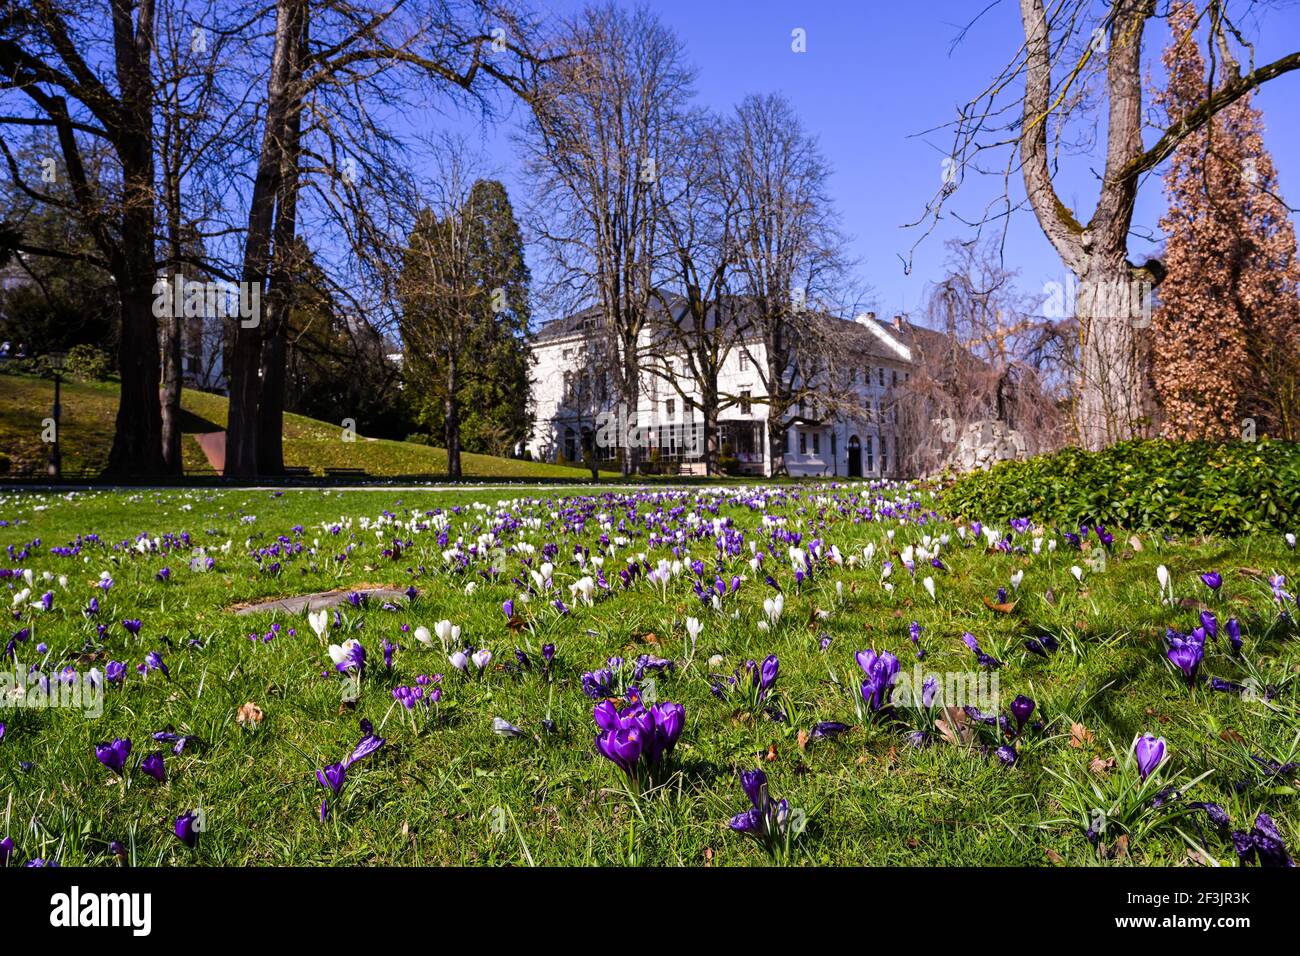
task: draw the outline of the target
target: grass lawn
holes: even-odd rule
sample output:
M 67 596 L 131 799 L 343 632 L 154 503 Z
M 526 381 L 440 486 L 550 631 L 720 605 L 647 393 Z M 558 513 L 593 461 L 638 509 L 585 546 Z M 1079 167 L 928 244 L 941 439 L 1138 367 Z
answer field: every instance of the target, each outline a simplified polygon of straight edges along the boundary
M 0 835 L 13 839 L 14 859 L 112 866 L 112 840 L 137 864 L 552 864 L 751 865 L 769 862 L 763 845 L 726 825 L 750 806 L 737 774 L 762 767 L 774 798 L 788 800 L 789 860 L 797 864 L 1008 865 L 1237 865 L 1232 839 L 1192 803 L 1217 803 L 1242 832 L 1268 813 L 1293 854 L 1300 846 L 1295 761 L 1300 760 L 1295 599 L 1276 597 L 1268 575 L 1282 573 L 1293 592 L 1300 570 L 1282 537 L 1177 540 L 1115 532 L 1109 549 L 1092 533 L 1078 546 L 1056 530 L 976 529 L 941 517 L 942 504 L 900 488 L 825 486 L 612 489 L 599 495 L 522 497 L 510 488 L 468 492 L 174 490 L 0 495 L 0 517 L 17 669 L 80 681 L 118 661 L 126 676 L 106 689 L 99 718 L 68 708 L 13 707 L 0 713 Z M 681 734 L 653 777 L 635 783 L 594 747 L 593 706 L 607 694 L 628 703 L 634 683 L 650 699 L 684 706 Z M 891 652 L 902 665 L 893 692 L 927 675 L 986 674 L 977 714 L 864 702 L 856 651 Z M 269 597 L 413 585 L 417 597 L 342 606 L 319 637 L 305 613 L 236 615 L 227 608 Z M 1205 610 L 1217 620 L 1192 687 L 1166 658 L 1165 629 L 1191 633 Z M 336 796 L 316 776 L 357 748 L 365 719 L 386 743 L 350 766 Z M 1166 741 L 1165 761 L 1143 783 L 1129 753 L 1134 736 L 1149 733 Z M 459 673 L 438 638 L 441 619 L 461 628 L 447 650 L 491 650 L 491 661 Z M 359 640 L 367 660 L 356 686 L 335 668 L 327 646 Z M 439 674 L 440 703 L 407 711 L 393 693 Z M 777 655 L 779 673 L 760 701 L 743 665 Z M 120 737 L 133 743 L 121 773 L 96 761 L 96 744 Z M 192 849 L 173 834 L 178 814 L 201 810 L 202 831 Z M 155 780 L 140 762 L 160 752 L 166 781 Z M 1228 619 L 1239 621 L 1243 649 L 1231 650 Z M 260 709 L 261 723 L 238 722 L 247 703 Z M 1199 578 L 1207 570 L 1223 575 L 1217 594 Z M 513 600 L 518 627 L 507 625 L 504 601 Z M 810 572 L 797 582 L 798 546 Z M 692 643 L 687 618 L 703 625 Z
M 283 433 L 285 465 L 310 467 L 317 476 L 327 468 L 361 468 L 372 476 L 441 475 L 447 472 L 446 450 L 413 443 L 357 436 L 351 443 L 341 440 L 342 426 L 286 413 Z M 118 384 L 69 381 L 62 385 L 61 449 L 66 472 L 99 471 L 105 467 L 111 447 L 118 400 Z M 0 375 L 0 450 L 10 458 L 9 475 L 43 474 L 48 450 L 41 440 L 42 421 L 50 415 L 53 392 L 53 381 L 30 376 Z M 226 427 L 227 401 L 225 397 L 186 389 L 183 393 L 183 461 L 187 475 L 210 475 L 214 473 L 194 435 L 198 433 L 222 431 Z M 582 469 L 468 453 L 461 454 L 464 477 L 500 478 L 587 479 L 590 473 Z

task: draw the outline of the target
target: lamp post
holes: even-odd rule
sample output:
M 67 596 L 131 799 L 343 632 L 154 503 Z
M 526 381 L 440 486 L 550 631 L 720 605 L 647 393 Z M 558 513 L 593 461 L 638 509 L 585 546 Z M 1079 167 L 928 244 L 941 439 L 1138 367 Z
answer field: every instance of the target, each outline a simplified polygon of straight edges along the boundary
M 52 417 L 54 424 L 54 440 L 51 445 L 47 468 L 48 475 L 52 478 L 61 478 L 61 456 L 59 440 L 61 409 L 61 374 L 65 366 L 66 353 L 61 351 L 47 353 L 47 362 L 54 374 L 54 395 L 52 413 Z

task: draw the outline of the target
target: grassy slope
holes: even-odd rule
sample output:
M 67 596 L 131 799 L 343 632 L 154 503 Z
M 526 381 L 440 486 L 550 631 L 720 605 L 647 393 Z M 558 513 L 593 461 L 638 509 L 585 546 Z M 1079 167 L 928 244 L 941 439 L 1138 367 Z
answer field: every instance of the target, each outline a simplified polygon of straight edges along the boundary
M 284 456 L 288 466 L 306 466 L 319 475 L 325 467 L 362 468 L 372 475 L 446 474 L 446 450 L 412 443 L 358 437 L 354 443 L 341 441 L 341 427 L 298 415 L 285 414 Z M 64 382 L 62 393 L 62 449 L 66 471 L 99 470 L 105 465 L 111 446 L 118 394 L 117 384 Z M 52 381 L 26 376 L 0 375 L 0 450 L 11 457 L 10 474 L 34 474 L 42 472 L 48 449 L 40 440 L 43 419 L 49 416 L 53 390 Z M 186 474 L 212 474 L 212 470 L 193 434 L 224 430 L 228 404 L 224 397 L 188 390 L 183 393 L 183 451 Z M 581 469 L 466 453 L 461 457 L 465 477 L 506 478 L 584 478 L 590 475 Z
M 763 755 L 774 793 L 810 815 L 797 859 L 824 864 L 1085 864 L 1098 859 L 1079 828 L 1063 823 L 1066 787 L 1048 771 L 1109 786 L 1117 771 L 1094 776 L 1088 765 L 1149 730 L 1170 741 L 1169 783 L 1210 771 L 1189 798 L 1221 802 L 1239 828 L 1268 811 L 1295 852 L 1300 846 L 1295 787 L 1277 780 L 1237 791 L 1234 782 L 1261 778 L 1245 755 L 1297 760 L 1296 630 L 1280 621 L 1265 581 L 1240 569 L 1284 570 L 1296 581 L 1296 562 L 1279 537 L 1169 541 L 1151 534 L 1136 552 L 1121 534 L 1105 571 L 1087 571 L 1081 588 L 1068 569 L 1090 562 L 1076 551 L 1006 554 L 952 542 L 932 601 L 895 558 L 894 595 L 880 586 L 880 552 L 870 569 L 824 567 L 798 592 L 781 544 L 765 566 L 787 590 L 785 617 L 769 634 L 756 628 L 768 590 L 748 569 L 749 547 L 722 572 L 749 575 L 725 614 L 709 613 L 691 593 L 689 572 L 669 585 L 666 599 L 647 581 L 622 592 L 612 572 L 637 550 L 668 557 L 629 519 L 630 544 L 605 563 L 616 593 L 560 618 L 541 600 L 519 609 L 535 621 L 533 635 L 508 631 L 499 604 L 515 594 L 522 554 L 492 555 L 463 575 L 445 573 L 435 532 L 416 533 L 398 561 L 386 558 L 360 519 L 391 511 L 402 522 L 470 501 L 497 502 L 508 494 L 287 491 L 164 491 L 0 496 L 0 548 L 42 538 L 45 544 L 23 566 L 63 575 L 52 613 L 26 613 L 37 632 L 19 651 L 22 670 L 35 661 L 35 643 L 49 643 L 45 671 L 52 674 L 96 635 L 80 609 L 98 593 L 106 657 L 126 662 L 130 676 L 93 721 L 69 711 L 14 711 L 0 752 L 0 835 L 13 834 L 21 855 L 108 866 L 107 840 L 131 841 L 139 864 L 568 863 L 729 865 L 765 862 L 757 846 L 724 827 L 746 805 L 735 775 Z M 897 727 L 857 719 L 851 699 L 860 678 L 852 654 L 865 646 L 892 651 L 911 669 L 908 621 L 921 622 L 926 671 L 969 671 L 975 663 L 959 637 L 967 629 L 998 659 L 1003 706 L 1019 692 L 1035 697 L 1050 728 L 1022 744 L 1015 768 L 953 746 L 911 749 Z M 580 692 L 580 676 L 616 654 L 631 658 L 646 651 L 677 659 L 678 671 L 658 681 L 659 696 L 685 704 L 687 716 L 671 786 L 633 801 L 613 766 L 593 754 L 591 701 Z M 1159 642 L 1166 626 L 1191 630 L 1197 609 L 1158 602 L 1155 566 L 1171 568 L 1176 595 L 1193 603 L 1210 597 L 1196 573 L 1217 567 L 1226 579 L 1216 613 L 1242 619 L 1246 656 L 1281 693 L 1271 704 L 1187 687 L 1168 670 Z M 422 589 L 413 606 L 346 612 L 336 643 L 355 625 L 371 660 L 356 711 L 344 711 L 325 647 L 300 617 L 232 617 L 222 609 L 237 601 L 362 584 L 407 585 Z M 807 488 L 766 506 L 794 529 L 860 555 L 864 544 L 899 547 L 941 527 L 862 523 L 813 503 Z M 752 719 L 710 695 L 706 659 L 721 653 L 724 672 L 774 651 L 794 718 L 790 725 Z M 148 735 L 165 728 L 199 735 L 203 745 L 166 759 L 169 781 L 160 785 L 136 770 L 125 788 L 92 758 L 94 742 L 123 735 L 136 741 L 132 761 L 159 748 Z M 494 669 L 483 679 L 465 680 L 401 631 L 444 618 L 463 626 L 462 639 L 495 651 Z M 92 530 L 109 542 L 184 531 L 217 551 L 215 572 L 191 573 L 188 552 L 146 555 L 91 543 L 76 557 L 58 558 L 46 550 Z M 543 519 L 540 531 L 505 532 L 504 542 L 557 543 L 556 582 L 565 601 L 579 569 L 566 558 L 577 544 L 598 551 L 596 522 L 570 534 L 550 519 L 560 499 L 547 496 L 526 510 Z M 353 770 L 328 822 L 319 823 L 316 769 L 346 756 L 358 738 L 358 718 L 370 718 L 389 744 Z M 441 721 L 419 732 L 404 723 L 390 690 L 432 673 L 447 673 Z M 1186 864 L 1187 844 L 1171 825 L 1131 843 L 1121 863 Z M 284 558 L 279 576 L 261 574 L 248 554 L 298 525 L 320 554 Z M 545 641 L 558 646 L 552 679 L 500 669 L 526 641 L 533 656 Z M 210 828 L 192 853 L 169 833 L 178 812 L 202 805 Z M 494 523 L 495 509 L 450 512 L 449 539 L 471 541 Z M 981 603 L 1017 569 L 1026 571 L 1014 614 L 995 614 Z M 720 509 L 764 551 L 773 550 L 755 512 L 736 500 Z M 800 749 L 794 732 L 829 719 L 856 725 L 847 736 Z M 1220 640 L 1208 651 L 1205 672 L 1240 681 L 1246 672 Z M 172 676 L 137 677 L 133 667 L 152 649 L 164 652 Z M 1046 661 L 1021 649 L 1025 637 L 1057 635 L 1062 650 Z M 267 714 L 256 734 L 240 729 L 233 714 L 251 700 Z M 1236 861 L 1227 838 L 1202 825 L 1210 854 L 1225 864 Z M 705 622 L 693 663 L 685 663 L 684 616 Z M 498 738 L 489 727 L 499 715 L 529 732 L 525 739 Z M 385 637 L 399 642 L 392 675 L 384 672 L 379 644 Z M 716 551 L 708 535 L 685 548 L 710 563 Z M 694 494 L 662 501 L 664 522 L 675 505 L 694 511 Z M 1072 747 L 1068 727 L 1076 720 L 1096 736 Z M 106 596 L 91 587 L 102 569 L 117 582 Z M 129 637 L 118 622 L 138 616 L 145 624 L 138 638 Z M 271 643 L 248 640 L 275 622 L 283 629 Z M 343 517 L 358 520 L 335 537 L 321 528 Z M 489 561 L 504 573 L 492 582 L 476 573 Z M 164 564 L 173 574 L 166 586 L 154 578 Z M 625 508 L 601 502 L 615 523 Z M 555 735 L 540 730 L 547 715 L 558 724 Z M 809 627 L 815 608 L 830 614 Z

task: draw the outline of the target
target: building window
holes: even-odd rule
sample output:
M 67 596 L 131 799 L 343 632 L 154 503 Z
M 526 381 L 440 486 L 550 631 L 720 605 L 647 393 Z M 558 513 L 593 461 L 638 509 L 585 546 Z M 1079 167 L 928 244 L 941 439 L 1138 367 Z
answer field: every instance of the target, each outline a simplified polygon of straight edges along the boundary
M 896 369 L 892 371 L 892 386 L 897 388 L 898 384 L 898 378 L 897 371 Z
M 751 404 L 752 390 L 742 390 L 741 395 L 740 410 L 741 414 L 747 416 L 752 413 L 752 406 Z
M 812 437 L 813 439 L 813 455 L 820 455 L 820 432 L 814 432 Z
M 880 438 L 881 470 L 882 474 L 888 471 L 887 437 L 881 434 Z
M 868 472 L 874 471 L 874 436 L 868 436 L 866 440 L 865 450 L 866 458 L 865 470 Z
M 799 455 L 807 455 L 807 437 L 806 432 L 800 431 L 799 434 Z
M 667 415 L 671 417 L 675 415 L 675 399 L 670 398 L 665 401 L 665 407 Z
M 739 354 L 739 369 L 742 371 L 748 371 L 750 368 L 750 359 L 748 353 L 742 349 Z
M 878 370 L 878 383 L 881 388 L 885 385 L 885 368 L 881 366 Z

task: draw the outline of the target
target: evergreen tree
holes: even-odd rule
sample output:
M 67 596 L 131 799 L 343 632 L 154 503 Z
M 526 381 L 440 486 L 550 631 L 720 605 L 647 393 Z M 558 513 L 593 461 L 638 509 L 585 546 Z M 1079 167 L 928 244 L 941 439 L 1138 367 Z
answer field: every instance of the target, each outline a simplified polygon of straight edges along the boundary
M 439 215 L 428 209 L 422 211 L 408 241 L 399 282 L 406 364 L 403 387 L 418 410 L 419 421 L 432 433 L 441 434 L 448 451 L 450 476 L 459 477 L 461 448 L 501 455 L 527 434 L 529 424 L 527 408 L 530 360 L 527 344 L 530 276 L 524 260 L 522 238 L 504 187 L 499 182 L 479 180 L 461 203 Z

